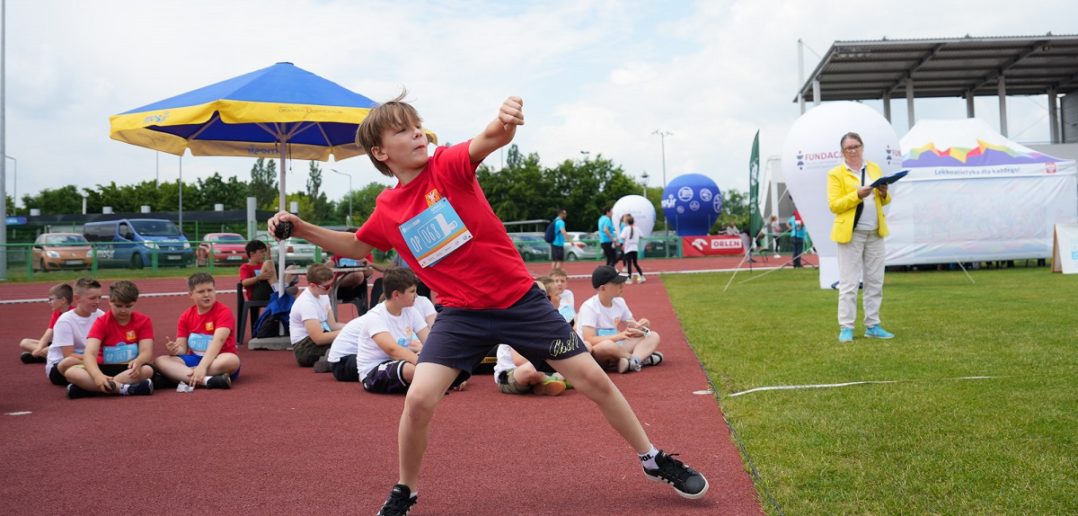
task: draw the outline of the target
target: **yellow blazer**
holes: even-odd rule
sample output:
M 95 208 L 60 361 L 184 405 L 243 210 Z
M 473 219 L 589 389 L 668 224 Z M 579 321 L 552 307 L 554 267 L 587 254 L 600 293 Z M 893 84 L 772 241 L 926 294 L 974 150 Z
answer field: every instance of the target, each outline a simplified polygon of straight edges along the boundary
M 864 201 L 858 197 L 857 190 L 861 187 L 859 170 L 856 178 L 846 170 L 846 165 L 842 163 L 829 171 L 827 175 L 827 189 L 829 209 L 835 216 L 831 233 L 831 239 L 838 243 L 849 243 L 852 237 L 856 207 Z M 891 201 L 891 196 L 881 197 L 878 191 L 874 197 L 878 221 L 878 235 L 883 238 L 889 234 L 884 214 L 882 207 Z M 877 164 L 870 162 L 866 162 L 866 186 L 882 176 L 882 172 Z

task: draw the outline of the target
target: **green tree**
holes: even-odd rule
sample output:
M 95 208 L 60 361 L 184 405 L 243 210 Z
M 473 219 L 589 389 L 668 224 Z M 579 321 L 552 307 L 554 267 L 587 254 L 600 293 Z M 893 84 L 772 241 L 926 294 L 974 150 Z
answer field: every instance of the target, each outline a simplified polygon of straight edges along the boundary
M 245 182 L 239 181 L 234 175 L 226 180 L 217 171 L 210 176 L 204 179 L 198 179 L 190 189 L 185 185 L 184 196 L 185 210 L 213 210 L 215 204 L 220 203 L 224 205 L 225 209 L 245 209 L 248 192 L 248 186 Z
M 743 229 L 747 230 L 750 217 L 749 204 L 749 200 L 746 194 L 735 189 L 723 190 L 723 205 L 722 212 L 709 232 L 712 234 L 717 234 L 728 225 L 732 223 L 740 230 Z
M 77 187 L 72 184 L 55 189 L 44 189 L 36 195 L 24 195 L 23 203 L 26 207 L 39 209 L 43 215 L 66 214 L 72 214 L 81 213 L 82 196 Z
M 374 209 L 377 196 L 388 187 L 383 184 L 375 182 L 371 182 L 362 188 L 351 192 L 343 198 L 337 205 L 337 218 L 344 221 L 349 209 L 349 198 L 352 202 L 353 218 L 353 225 L 358 227 L 369 218 Z
M 314 209 L 314 218 L 312 222 L 318 223 L 333 215 L 332 206 L 325 193 L 321 191 L 323 171 L 317 162 L 312 160 L 309 164 L 308 176 L 306 184 L 306 193 L 310 200 Z
M 276 161 L 272 160 L 267 161 L 260 157 L 257 159 L 250 172 L 251 180 L 248 185 L 249 195 L 256 197 L 258 207 L 264 209 L 271 209 L 276 210 L 278 206 L 277 200 L 279 195 L 278 180 Z

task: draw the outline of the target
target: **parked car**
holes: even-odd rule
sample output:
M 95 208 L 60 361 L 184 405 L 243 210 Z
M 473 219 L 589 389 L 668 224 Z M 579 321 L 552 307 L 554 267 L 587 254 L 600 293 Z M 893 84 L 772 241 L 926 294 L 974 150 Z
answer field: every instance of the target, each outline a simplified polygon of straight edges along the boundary
M 189 242 L 175 223 L 164 219 L 118 219 L 116 220 L 86 223 L 83 228 L 83 234 L 94 247 L 99 264 L 103 266 L 126 266 L 137 269 L 151 263 L 153 255 L 157 255 L 159 265 L 189 266 L 194 260 L 194 253 Z
M 301 238 L 296 237 L 292 237 L 284 240 L 286 247 L 286 265 L 296 265 L 305 266 L 315 262 L 315 255 L 317 246 Z M 277 257 L 277 248 L 278 242 L 265 231 L 260 229 L 256 235 L 259 240 L 266 242 L 269 247 L 271 258 L 276 261 Z M 328 255 L 324 250 L 321 254 L 323 262 Z
M 542 234 L 520 233 L 513 233 L 509 235 L 515 246 L 525 261 L 546 261 L 550 260 L 550 246 L 543 238 Z
M 32 248 L 32 261 L 34 269 L 45 272 L 62 269 L 90 269 L 92 264 L 92 251 L 89 243 L 82 235 L 74 233 L 47 233 L 38 236 Z
M 242 235 L 235 233 L 210 233 L 205 235 L 196 252 L 196 263 L 200 266 L 207 265 L 209 257 L 212 253 L 215 264 L 231 264 L 238 265 L 246 261 L 246 240 Z
M 588 260 L 598 259 L 602 254 L 601 248 L 598 242 L 598 233 L 575 232 L 571 231 L 566 233 L 569 235 L 569 241 L 565 247 L 565 258 L 567 261 Z

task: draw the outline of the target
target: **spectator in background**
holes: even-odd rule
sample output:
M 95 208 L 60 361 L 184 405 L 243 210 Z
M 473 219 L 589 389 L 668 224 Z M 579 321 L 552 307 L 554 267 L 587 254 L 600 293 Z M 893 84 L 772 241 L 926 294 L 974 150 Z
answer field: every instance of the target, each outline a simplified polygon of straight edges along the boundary
M 52 312 L 47 328 L 39 339 L 24 338 L 20 342 L 21 353 L 20 358 L 23 364 L 40 363 L 46 363 L 48 351 L 53 335 L 54 326 L 62 314 L 68 311 L 71 307 L 73 296 L 73 290 L 71 286 L 65 283 L 61 283 L 50 288 L 48 298 L 48 302 Z
M 638 261 L 638 252 L 641 235 L 640 231 L 635 226 L 635 221 L 631 214 L 626 214 L 624 218 L 625 223 L 619 236 L 623 243 L 625 270 L 625 274 L 631 274 L 637 283 L 644 283 L 646 279 Z M 632 273 L 634 266 L 637 272 Z
M 768 227 L 771 250 L 774 254 L 774 258 L 779 258 L 780 247 L 779 242 L 779 238 L 784 232 L 783 223 L 779 220 L 778 216 L 773 214 L 770 218 L 770 221 Z
M 599 239 L 607 265 L 614 266 L 617 260 L 615 247 L 617 240 L 611 216 L 613 210 L 609 207 L 603 208 L 603 214 L 598 221 L 598 229 Z
M 796 212 L 787 221 L 791 238 L 793 257 L 793 268 L 802 268 L 801 257 L 804 251 L 804 240 L 807 234 L 803 223 L 799 216 Z
M 556 269 L 561 268 L 564 258 L 565 246 L 569 239 L 568 235 L 565 228 L 565 219 L 568 212 L 564 209 L 560 209 L 557 217 L 554 221 L 554 231 L 555 233 L 554 240 L 551 244 L 552 258 L 552 269 Z

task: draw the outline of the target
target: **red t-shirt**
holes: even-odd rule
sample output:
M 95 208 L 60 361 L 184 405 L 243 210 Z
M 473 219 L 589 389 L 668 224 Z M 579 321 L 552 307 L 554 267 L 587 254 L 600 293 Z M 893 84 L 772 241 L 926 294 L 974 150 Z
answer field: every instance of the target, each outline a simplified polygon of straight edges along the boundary
M 384 190 L 377 198 L 375 211 L 356 233 L 356 238 L 382 250 L 395 249 L 425 284 L 438 293 L 441 304 L 451 307 L 474 309 L 507 308 L 520 299 L 534 283 L 519 254 L 506 232 L 503 224 L 490 206 L 474 174 L 479 163 L 472 163 L 468 151 L 469 141 L 449 147 L 438 147 L 424 169 L 412 182 Z M 472 239 L 430 267 L 422 268 L 409 250 L 399 226 L 419 214 L 441 198 L 447 199 L 472 235 Z
M 257 276 L 261 272 L 262 263 L 256 266 L 248 262 L 241 264 L 239 271 L 239 277 L 241 281 Z M 252 294 L 253 284 L 252 285 L 244 286 L 245 294 L 247 300 L 251 300 L 253 293 Z
M 149 317 L 137 312 L 132 312 L 130 319 L 126 325 L 120 325 L 116 320 L 112 312 L 110 311 L 97 318 L 87 335 L 87 339 L 98 339 L 102 342 L 98 352 L 97 360 L 98 364 L 126 364 L 138 356 L 138 344 L 141 340 L 154 338 L 152 324 Z
M 59 318 L 64 312 L 62 311 L 54 311 L 51 316 L 50 321 L 48 325 L 48 329 L 53 329 L 56 322 Z
M 220 351 L 222 353 L 236 353 L 235 330 L 235 319 L 230 309 L 217 300 L 206 314 L 198 314 L 198 306 L 191 306 L 180 316 L 177 326 L 177 338 L 187 338 L 188 348 L 193 354 L 203 355 L 212 339 L 217 328 L 227 328 L 231 330 L 224 342 Z

